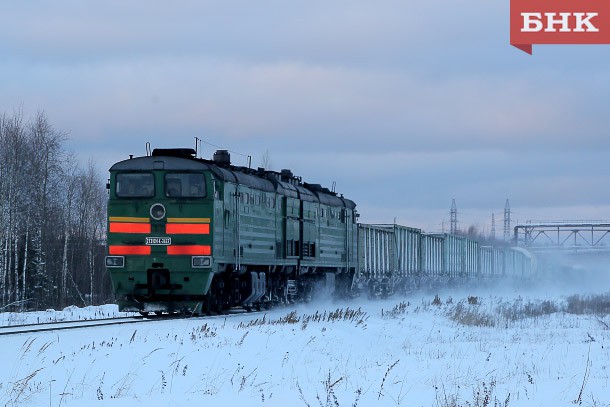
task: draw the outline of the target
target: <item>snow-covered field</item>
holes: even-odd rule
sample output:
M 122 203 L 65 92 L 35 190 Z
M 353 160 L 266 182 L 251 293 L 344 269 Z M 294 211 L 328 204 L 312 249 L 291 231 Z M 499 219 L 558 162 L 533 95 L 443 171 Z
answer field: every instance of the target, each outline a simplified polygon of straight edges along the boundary
M 1 405 L 60 406 L 179 406 L 183 405 L 306 406 L 564 406 L 573 405 L 610 406 L 610 316 L 585 309 L 589 303 L 603 306 L 607 296 L 571 298 L 558 292 L 475 289 L 438 292 L 420 292 L 381 301 L 356 300 L 349 303 L 318 302 L 257 313 L 35 334 L 0 337 L 0 401 Z M 22 315 L 0 314 L 0 321 L 17 320 L 24 322 L 31 318 L 75 318 L 107 317 L 116 313 L 116 307 L 109 306 Z M 591 294 L 582 292 L 565 292 L 571 294 Z

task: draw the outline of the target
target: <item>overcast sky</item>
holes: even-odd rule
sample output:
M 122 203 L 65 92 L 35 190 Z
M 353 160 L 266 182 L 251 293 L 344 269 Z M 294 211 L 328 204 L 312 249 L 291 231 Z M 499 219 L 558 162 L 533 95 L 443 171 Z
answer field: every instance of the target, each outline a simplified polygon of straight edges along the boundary
M 194 136 L 237 153 L 231 155 L 236 164 L 247 164 L 243 155 L 251 155 L 253 167 L 259 166 L 264 152 L 269 151 L 273 170 L 289 168 L 309 182 L 332 186 L 358 204 L 363 223 L 399 223 L 435 232 L 447 227 L 452 198 L 457 202 L 459 226 L 491 231 L 491 213 L 495 213 L 497 234 L 501 236 L 504 202 L 510 199 L 513 220 L 546 219 L 610 219 L 610 50 L 607 45 L 535 46 L 533 57 L 509 46 L 509 1 L 306 1 L 87 1 L 6 1 L 0 8 L 0 113 L 12 114 L 21 107 L 27 119 L 42 109 L 57 130 L 69 133 L 69 146 L 84 163 L 92 157 L 102 173 L 129 154 L 144 155 L 146 141 L 154 147 L 195 147 Z M 204 143 L 203 155 L 210 158 L 215 148 Z

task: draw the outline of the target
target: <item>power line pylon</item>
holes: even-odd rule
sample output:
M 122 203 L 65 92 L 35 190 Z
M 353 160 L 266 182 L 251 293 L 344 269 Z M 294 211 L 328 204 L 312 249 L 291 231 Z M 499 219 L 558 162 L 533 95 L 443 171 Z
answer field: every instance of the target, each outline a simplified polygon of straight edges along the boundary
M 452 202 L 451 210 L 450 215 L 450 233 L 452 234 L 456 234 L 457 232 L 457 222 L 458 224 L 457 215 L 457 211 L 455 199 L 453 199 Z
M 506 199 L 505 207 L 504 212 L 504 241 L 510 241 L 511 239 L 511 213 L 510 208 L 509 199 Z

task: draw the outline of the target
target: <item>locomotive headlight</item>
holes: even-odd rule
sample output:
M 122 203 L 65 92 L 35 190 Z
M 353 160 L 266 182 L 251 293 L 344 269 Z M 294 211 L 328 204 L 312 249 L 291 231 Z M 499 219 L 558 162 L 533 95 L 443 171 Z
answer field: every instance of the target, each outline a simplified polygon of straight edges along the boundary
M 212 259 L 210 256 L 192 256 L 192 267 L 195 268 L 204 268 L 211 267 Z
M 164 218 L 166 213 L 166 209 L 165 209 L 164 205 L 163 205 L 159 203 L 156 203 L 151 206 L 150 210 L 150 214 L 152 218 L 156 220 L 160 220 Z
M 124 256 L 106 256 L 105 261 L 106 267 L 111 268 L 123 268 L 125 264 L 125 260 Z

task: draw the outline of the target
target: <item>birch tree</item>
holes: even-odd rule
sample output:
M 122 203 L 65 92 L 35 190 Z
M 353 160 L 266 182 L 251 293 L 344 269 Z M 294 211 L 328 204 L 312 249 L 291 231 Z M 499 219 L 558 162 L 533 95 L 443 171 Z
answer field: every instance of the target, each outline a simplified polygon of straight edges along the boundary
M 77 159 L 65 150 L 66 135 L 53 129 L 44 113 L 40 112 L 30 121 L 26 122 L 20 110 L 11 116 L 4 114 L 0 116 L 0 303 L 4 310 L 7 304 L 27 304 L 28 308 L 37 309 L 75 304 L 93 304 L 97 298 L 104 299 L 111 298 L 110 282 L 101 259 L 105 253 L 104 239 L 105 229 L 105 200 L 104 177 L 100 176 L 92 161 L 84 171 L 79 167 Z M 80 293 L 89 293 L 90 297 L 86 301 Z
M 26 195 L 22 186 L 25 181 L 25 162 L 19 157 L 27 153 L 26 135 L 21 114 L 19 113 L 11 117 L 3 116 L 0 125 L 0 183 L 0 201 L 2 206 L 0 224 L 1 232 L 0 243 L 3 248 L 3 256 L 1 276 L 3 303 L 20 300 L 18 243 L 21 223 L 28 217 L 23 210 L 23 205 Z

